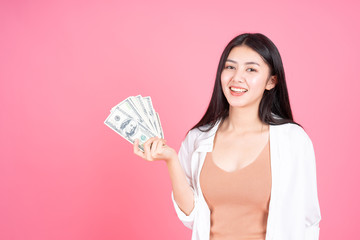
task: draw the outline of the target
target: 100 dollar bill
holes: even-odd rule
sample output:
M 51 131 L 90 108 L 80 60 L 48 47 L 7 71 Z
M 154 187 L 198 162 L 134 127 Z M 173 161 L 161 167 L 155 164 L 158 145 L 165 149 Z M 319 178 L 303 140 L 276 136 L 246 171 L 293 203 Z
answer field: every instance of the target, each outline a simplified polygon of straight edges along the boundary
M 144 152 L 144 148 L 143 144 L 150 138 L 156 136 L 150 130 L 139 121 L 129 114 L 123 110 L 119 106 L 118 105 L 111 113 L 107 118 L 104 123 L 132 144 L 134 143 L 135 139 L 139 139 L 139 146 L 140 150 Z

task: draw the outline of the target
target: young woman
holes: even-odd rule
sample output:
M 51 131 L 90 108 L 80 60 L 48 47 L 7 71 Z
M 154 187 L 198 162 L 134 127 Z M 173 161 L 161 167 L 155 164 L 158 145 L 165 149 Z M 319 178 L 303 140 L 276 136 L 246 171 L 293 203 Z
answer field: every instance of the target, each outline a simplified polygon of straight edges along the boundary
M 137 140 L 134 144 L 134 153 L 147 160 L 165 160 L 167 165 L 173 187 L 172 198 L 177 215 L 184 224 L 193 230 L 192 239 L 216 239 L 299 240 L 314 240 L 319 238 L 319 223 L 321 218 L 317 192 L 317 187 L 315 157 L 312 142 L 302 127 L 293 120 L 281 57 L 274 43 L 264 35 L 246 33 L 233 38 L 223 51 L 218 67 L 212 98 L 204 116 L 188 133 L 181 146 L 178 154 L 161 138 L 151 138 L 144 144 L 145 152 L 140 152 Z

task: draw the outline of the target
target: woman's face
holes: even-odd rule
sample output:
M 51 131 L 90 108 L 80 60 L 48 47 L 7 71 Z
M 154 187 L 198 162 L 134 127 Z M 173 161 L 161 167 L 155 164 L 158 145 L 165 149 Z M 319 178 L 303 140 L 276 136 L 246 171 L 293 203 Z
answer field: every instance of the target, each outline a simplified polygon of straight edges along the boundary
M 247 46 L 243 45 L 235 47 L 231 50 L 225 63 L 225 65 L 221 75 L 221 83 L 224 94 L 230 106 L 235 107 L 256 107 L 258 108 L 265 89 L 269 90 L 275 86 L 276 80 L 275 76 L 270 76 L 270 69 L 266 62 L 262 58 L 259 54 Z

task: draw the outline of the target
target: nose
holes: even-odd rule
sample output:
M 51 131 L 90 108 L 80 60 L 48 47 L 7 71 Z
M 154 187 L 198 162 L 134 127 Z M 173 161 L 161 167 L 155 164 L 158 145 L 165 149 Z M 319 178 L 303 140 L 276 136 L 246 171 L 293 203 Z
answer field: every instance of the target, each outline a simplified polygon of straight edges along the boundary
M 233 81 L 242 82 L 246 81 L 245 80 L 244 75 L 243 77 L 243 73 L 240 69 L 238 70 L 234 73 L 234 74 L 232 78 Z

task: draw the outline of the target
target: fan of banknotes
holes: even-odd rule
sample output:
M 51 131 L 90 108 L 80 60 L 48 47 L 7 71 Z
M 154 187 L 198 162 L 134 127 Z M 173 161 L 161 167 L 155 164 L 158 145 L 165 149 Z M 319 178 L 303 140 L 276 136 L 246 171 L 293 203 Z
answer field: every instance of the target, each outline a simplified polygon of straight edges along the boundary
M 159 114 L 154 110 L 150 96 L 145 97 L 139 96 L 131 96 L 127 98 L 112 108 L 109 115 L 104 122 L 105 124 L 124 138 L 128 141 L 133 144 L 135 139 L 139 139 L 139 148 L 144 152 L 144 147 L 143 145 L 149 138 L 157 136 L 160 138 L 164 138 L 162 127 L 160 121 Z

